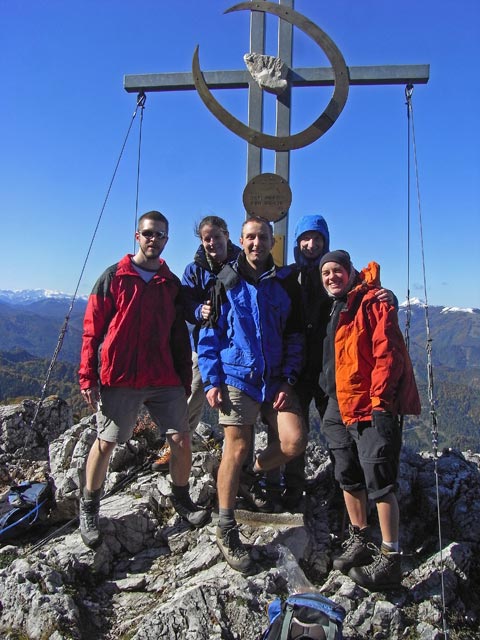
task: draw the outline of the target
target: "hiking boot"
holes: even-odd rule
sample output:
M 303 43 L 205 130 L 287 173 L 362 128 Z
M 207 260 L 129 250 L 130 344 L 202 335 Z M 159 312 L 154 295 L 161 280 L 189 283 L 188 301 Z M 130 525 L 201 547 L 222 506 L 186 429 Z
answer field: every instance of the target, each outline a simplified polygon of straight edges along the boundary
M 360 567 L 369 564 L 372 560 L 375 548 L 369 544 L 369 539 L 368 535 L 369 529 L 367 528 L 360 530 L 357 526 L 349 525 L 349 537 L 342 543 L 343 553 L 333 560 L 333 568 L 347 574 L 354 567 Z
M 171 449 L 168 443 L 167 443 L 159 450 L 157 459 L 153 463 L 151 467 L 152 471 L 157 472 L 169 471 L 169 465 L 171 457 Z
M 216 530 L 216 539 L 217 545 L 222 553 L 227 563 L 234 569 L 245 575 L 251 575 L 256 572 L 255 565 L 246 546 L 240 540 L 238 526 L 235 526 L 229 529 L 223 530 L 218 526 Z
M 194 503 L 189 496 L 183 502 L 171 494 L 170 499 L 173 506 L 178 515 L 179 515 L 191 525 L 196 528 L 202 527 L 210 521 L 211 517 L 210 511 Z
M 265 490 L 261 487 L 259 483 L 257 483 L 248 488 L 245 484 L 240 484 L 238 490 L 237 494 L 243 501 L 245 509 L 257 512 L 272 512 L 275 510 L 275 506 Z
M 99 510 L 100 504 L 99 500 L 82 498 L 80 499 L 79 522 L 81 537 L 85 545 L 93 549 L 100 545 L 103 539 L 103 536 L 99 528 Z
M 280 494 L 278 491 L 274 491 L 267 489 L 263 489 L 259 484 L 255 484 L 248 493 L 248 498 L 246 492 L 243 493 L 243 498 L 249 501 L 252 509 L 262 513 L 281 513 L 283 510 L 283 506 L 280 499 Z
M 380 591 L 399 588 L 401 585 L 402 574 L 401 565 L 401 554 L 397 552 L 388 552 L 385 550 L 380 550 L 372 544 L 371 546 L 376 552 L 372 562 L 366 566 L 354 567 L 349 571 L 348 576 L 357 584 L 371 591 Z
M 301 504 L 303 496 L 303 489 L 299 487 L 287 487 L 284 492 L 282 496 L 282 500 L 283 506 L 285 510 L 291 513 L 297 513 L 301 511 Z
M 265 501 L 262 508 L 259 508 L 259 511 L 266 513 L 282 513 L 284 510 L 280 492 L 276 490 L 271 490 L 267 488 L 265 492 Z
M 264 511 L 268 506 L 267 496 L 265 491 L 260 484 L 263 479 L 263 474 L 254 472 L 251 467 L 242 468 L 237 495 L 244 500 L 249 508 L 255 511 Z

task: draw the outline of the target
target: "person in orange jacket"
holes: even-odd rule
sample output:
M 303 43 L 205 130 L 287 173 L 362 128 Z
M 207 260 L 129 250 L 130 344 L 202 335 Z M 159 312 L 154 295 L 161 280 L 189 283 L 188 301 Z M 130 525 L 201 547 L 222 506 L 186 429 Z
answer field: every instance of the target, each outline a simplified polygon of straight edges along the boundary
M 374 591 L 399 587 L 401 580 L 401 562 L 399 550 L 399 511 L 396 492 L 402 436 L 399 416 L 409 414 L 420 415 L 421 407 L 410 358 L 398 324 L 397 311 L 393 305 L 379 301 L 375 294 L 380 287 L 379 265 L 373 261 L 360 273 L 355 270 L 346 251 L 336 250 L 323 255 L 319 267 L 323 286 L 333 302 L 324 342 L 323 363 L 320 383 L 329 398 L 323 421 L 323 431 L 334 461 L 335 477 L 342 489 L 350 524 L 348 538 L 343 544 L 343 553 L 334 560 L 333 567 L 347 574 L 358 584 Z M 380 550 L 372 544 L 367 519 L 367 503 L 369 499 L 376 503 L 382 541 Z

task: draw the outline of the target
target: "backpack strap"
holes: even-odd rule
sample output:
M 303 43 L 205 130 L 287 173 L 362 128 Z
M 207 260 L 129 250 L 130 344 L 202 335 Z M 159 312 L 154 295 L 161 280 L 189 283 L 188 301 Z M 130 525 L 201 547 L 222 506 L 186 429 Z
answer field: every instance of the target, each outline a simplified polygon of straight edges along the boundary
M 290 627 L 294 611 L 294 605 L 286 601 L 285 606 L 285 613 L 284 618 L 282 623 L 282 627 L 280 636 L 278 640 L 289 640 L 290 634 L 289 636 Z
M 211 298 L 212 310 L 208 319 L 202 322 L 202 327 L 215 327 L 221 312 L 221 305 L 226 299 L 226 292 L 236 286 L 240 279 L 235 270 L 228 264 L 226 264 L 217 275 L 215 283 L 211 291 Z
M 329 618 L 329 623 L 327 639 L 330 640 L 334 640 L 337 638 L 341 638 L 341 636 L 338 636 L 338 626 L 336 622 L 331 618 Z

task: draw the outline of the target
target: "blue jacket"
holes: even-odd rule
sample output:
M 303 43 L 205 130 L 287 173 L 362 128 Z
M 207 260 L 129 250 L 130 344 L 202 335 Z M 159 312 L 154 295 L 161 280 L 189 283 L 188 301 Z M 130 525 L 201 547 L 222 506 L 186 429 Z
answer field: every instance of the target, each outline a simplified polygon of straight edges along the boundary
M 194 257 L 194 261 L 186 266 L 182 279 L 183 300 L 185 311 L 185 318 L 190 325 L 192 325 L 192 330 L 190 335 L 192 350 L 196 352 L 200 327 L 202 320 L 201 313 L 201 309 L 204 303 L 212 297 L 214 287 L 217 279 L 217 275 L 223 265 L 219 265 L 218 269 L 213 269 L 207 258 L 203 245 L 200 245 Z M 234 261 L 241 251 L 241 248 L 235 245 L 228 239 L 227 248 L 227 262 Z
M 227 384 L 241 390 L 258 402 L 272 401 L 281 384 L 289 377 L 298 377 L 302 367 L 304 347 L 301 291 L 294 272 L 288 267 L 277 269 L 271 260 L 271 267 L 254 283 L 244 268 L 246 255 L 242 252 L 235 263 L 226 266 L 219 276 L 220 280 L 230 271 L 229 283 L 224 288 L 217 323 L 212 327 L 201 327 L 198 345 L 199 366 L 205 390 Z

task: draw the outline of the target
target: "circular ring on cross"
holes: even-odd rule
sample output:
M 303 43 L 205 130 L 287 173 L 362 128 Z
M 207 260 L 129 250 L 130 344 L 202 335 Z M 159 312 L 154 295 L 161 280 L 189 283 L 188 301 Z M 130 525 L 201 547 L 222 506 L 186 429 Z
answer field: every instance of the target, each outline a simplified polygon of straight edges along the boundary
M 233 116 L 215 99 L 204 80 L 199 61 L 198 45 L 195 50 L 192 63 L 192 70 L 195 87 L 203 102 L 213 115 L 226 127 L 234 133 L 248 142 L 258 147 L 280 151 L 287 151 L 304 147 L 312 143 L 322 136 L 334 123 L 342 111 L 347 101 L 349 89 L 349 73 L 343 56 L 338 48 L 328 35 L 310 20 L 294 10 L 275 3 L 262 0 L 262 2 L 242 2 L 226 10 L 225 13 L 242 10 L 259 11 L 275 15 L 297 27 L 316 42 L 323 51 L 332 65 L 334 77 L 334 92 L 327 106 L 320 116 L 307 128 L 295 134 L 284 136 L 269 135 L 251 128 Z

